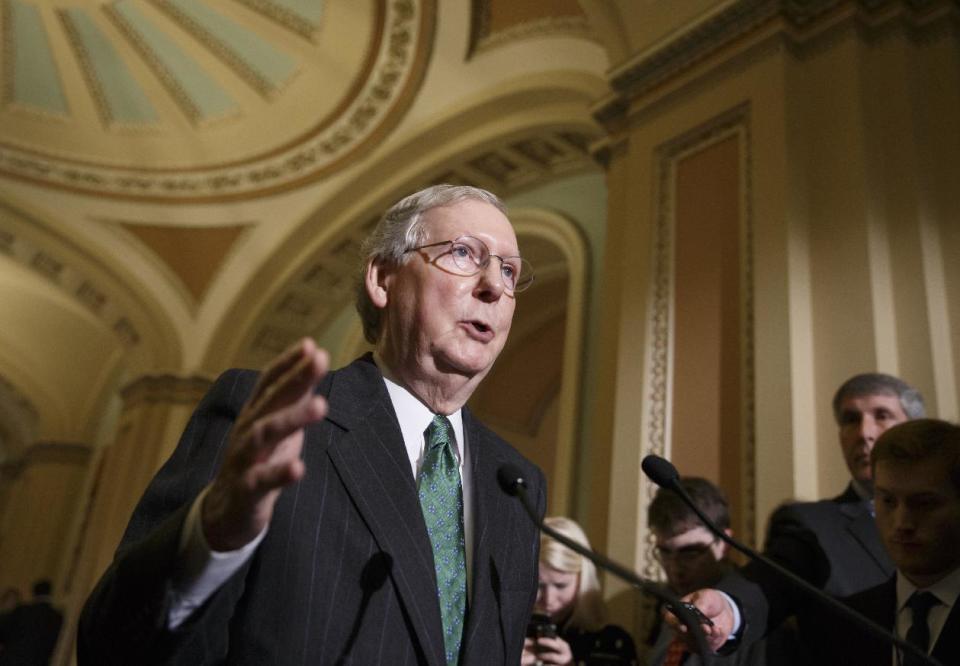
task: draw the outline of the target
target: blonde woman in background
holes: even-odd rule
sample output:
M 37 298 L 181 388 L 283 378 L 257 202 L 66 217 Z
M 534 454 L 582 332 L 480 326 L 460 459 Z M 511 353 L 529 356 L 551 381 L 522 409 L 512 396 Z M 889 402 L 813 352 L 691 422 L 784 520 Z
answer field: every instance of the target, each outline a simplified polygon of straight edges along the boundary
M 539 585 L 534 617 L 525 643 L 521 661 L 522 666 L 567 666 L 572 664 L 588 666 L 614 665 L 631 666 L 637 663 L 634 642 L 628 633 L 619 626 L 604 623 L 605 610 L 595 566 L 592 562 L 546 535 L 541 535 L 541 547 L 539 565 Z M 547 517 L 544 524 L 589 549 L 590 545 L 581 527 L 571 519 L 563 517 Z

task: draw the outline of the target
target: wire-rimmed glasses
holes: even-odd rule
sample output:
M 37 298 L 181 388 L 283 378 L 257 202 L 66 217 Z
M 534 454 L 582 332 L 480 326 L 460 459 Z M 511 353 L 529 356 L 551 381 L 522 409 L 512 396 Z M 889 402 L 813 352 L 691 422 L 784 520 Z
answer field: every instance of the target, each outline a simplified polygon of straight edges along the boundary
M 451 256 L 453 266 L 459 274 L 469 277 L 487 268 L 493 256 L 500 261 L 500 275 L 505 290 L 511 293 L 518 293 L 528 288 L 534 280 L 533 268 L 528 261 L 518 256 L 504 257 L 490 253 L 489 249 L 483 241 L 471 236 L 462 236 L 457 239 L 437 242 L 410 248 L 405 252 L 417 251 L 428 248 L 448 245 L 449 249 L 443 256 Z
M 654 556 L 662 565 L 669 561 L 680 565 L 689 564 L 697 561 L 707 553 L 718 540 L 717 538 L 707 543 L 690 544 L 674 548 L 670 548 L 658 545 L 654 549 Z

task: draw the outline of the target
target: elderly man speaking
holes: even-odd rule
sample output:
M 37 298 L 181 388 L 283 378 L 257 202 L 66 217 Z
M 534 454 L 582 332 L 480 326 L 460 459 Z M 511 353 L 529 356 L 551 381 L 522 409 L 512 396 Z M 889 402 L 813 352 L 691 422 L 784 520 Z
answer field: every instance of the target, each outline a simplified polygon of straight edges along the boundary
M 496 664 L 519 663 L 526 624 L 537 593 L 538 532 L 517 502 L 501 493 L 496 480 L 497 469 L 507 463 L 521 468 L 542 515 L 546 503 L 542 473 L 473 417 L 464 404 L 490 370 L 506 342 L 519 293 L 534 279 L 501 202 L 488 191 L 442 184 L 411 195 L 390 208 L 366 242 L 357 303 L 367 337 L 377 351 L 329 373 L 327 354 L 305 339 L 281 355 L 260 374 L 236 369 L 223 373 L 199 406 L 174 452 L 147 489 L 135 511 L 113 562 L 86 603 L 78 631 L 79 664 Z

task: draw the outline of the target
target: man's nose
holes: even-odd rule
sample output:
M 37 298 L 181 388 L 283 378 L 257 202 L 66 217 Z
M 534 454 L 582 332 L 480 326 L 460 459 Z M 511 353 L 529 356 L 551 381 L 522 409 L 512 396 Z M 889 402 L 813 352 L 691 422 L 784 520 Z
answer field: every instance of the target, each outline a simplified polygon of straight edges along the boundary
M 911 511 L 901 503 L 898 507 L 893 510 L 892 523 L 895 531 L 899 533 L 907 533 L 913 531 L 915 527 L 915 522 L 914 517 Z
M 860 420 L 859 431 L 860 438 L 869 443 L 871 443 L 875 441 L 879 435 L 879 430 L 875 419 L 865 414 Z
M 490 257 L 485 267 L 481 268 L 477 288 L 482 299 L 491 301 L 496 300 L 501 296 L 505 289 L 502 274 L 500 260 L 494 257 Z

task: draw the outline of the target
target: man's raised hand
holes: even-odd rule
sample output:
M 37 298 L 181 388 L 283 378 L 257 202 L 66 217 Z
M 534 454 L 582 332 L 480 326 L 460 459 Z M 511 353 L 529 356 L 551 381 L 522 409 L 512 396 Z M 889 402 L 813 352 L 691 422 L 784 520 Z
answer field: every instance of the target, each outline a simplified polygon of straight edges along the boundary
M 279 356 L 266 367 L 238 417 L 230 434 L 223 462 L 200 508 L 204 537 L 213 551 L 228 551 L 240 548 L 253 540 L 268 525 L 280 490 L 303 477 L 304 467 L 301 457 L 305 426 L 324 418 L 327 411 L 327 401 L 313 391 L 327 371 L 329 363 L 328 354 L 306 337 Z

